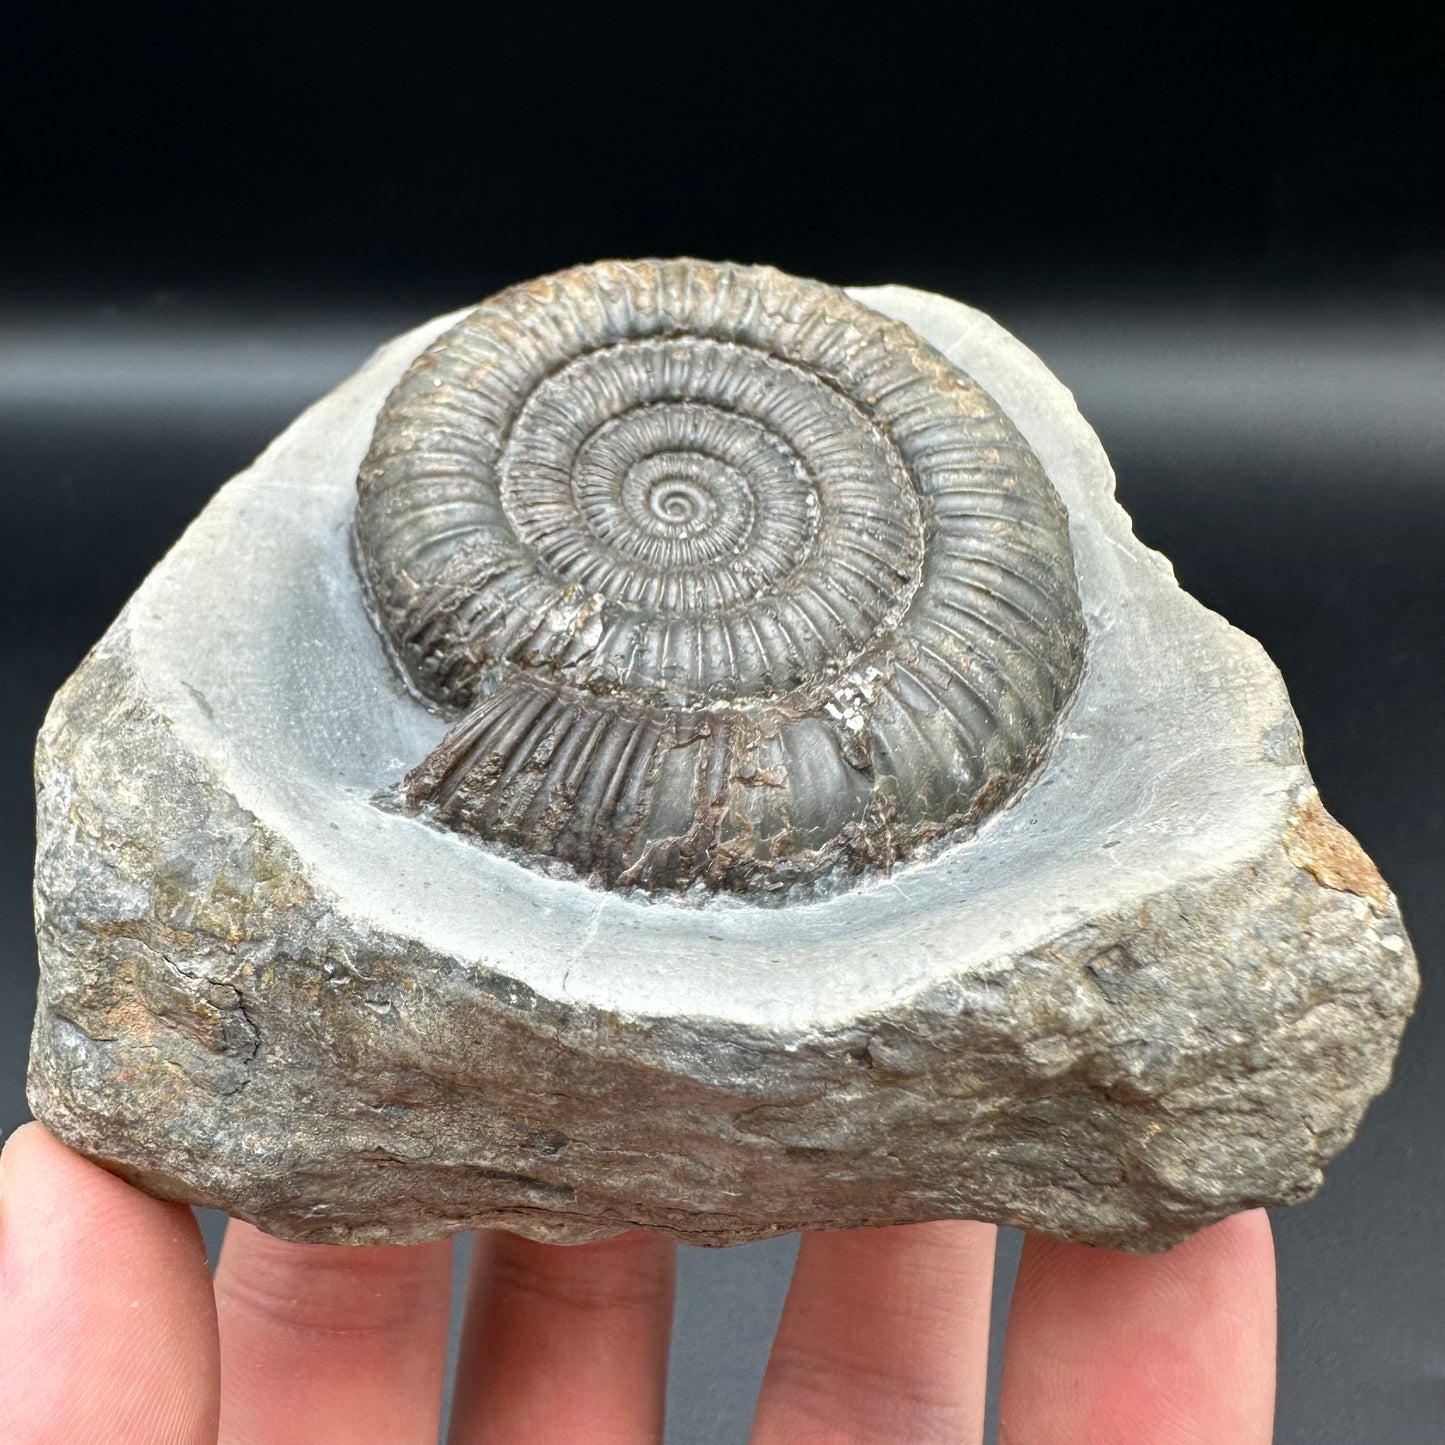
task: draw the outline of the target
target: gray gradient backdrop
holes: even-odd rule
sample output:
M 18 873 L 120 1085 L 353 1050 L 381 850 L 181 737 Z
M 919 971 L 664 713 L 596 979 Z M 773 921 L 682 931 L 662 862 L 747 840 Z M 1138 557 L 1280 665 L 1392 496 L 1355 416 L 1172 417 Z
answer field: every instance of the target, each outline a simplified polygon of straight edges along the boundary
M 991 309 L 1071 386 L 1117 466 L 1120 496 L 1145 540 L 1171 556 L 1186 587 L 1264 642 L 1287 677 L 1326 804 L 1361 838 L 1399 894 L 1426 975 L 1422 1005 L 1407 1037 L 1394 1089 L 1374 1107 L 1317 1201 L 1276 1215 L 1282 1297 L 1280 1445 L 1438 1445 L 1445 1427 L 1445 1007 L 1439 995 L 1445 942 L 1445 643 L 1445 309 L 1415 299 L 1352 303 L 1317 294 L 1269 307 L 1231 303 L 993 302 Z M 6 507 L 0 641 L 0 809 L 0 1128 L 27 1118 L 22 1084 L 36 969 L 28 896 L 32 834 L 29 751 L 48 698 L 180 528 L 298 410 L 349 372 L 375 343 L 423 317 L 399 310 L 301 315 L 276 303 L 227 308 L 164 297 L 127 306 L 14 311 L 0 318 L 0 496 Z M 792 1265 L 793 1239 L 718 1252 L 683 1249 L 672 1368 L 670 1442 L 681 1445 L 741 1443 Z M 995 1343 L 1001 1331 L 1019 1238 L 1004 1232 L 998 1268 Z M 221 1220 L 204 1221 L 213 1244 Z

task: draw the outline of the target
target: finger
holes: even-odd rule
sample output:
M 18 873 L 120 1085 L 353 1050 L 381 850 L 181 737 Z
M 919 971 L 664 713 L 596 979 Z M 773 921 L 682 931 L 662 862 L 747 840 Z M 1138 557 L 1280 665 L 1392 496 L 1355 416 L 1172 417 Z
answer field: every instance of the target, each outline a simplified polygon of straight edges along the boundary
M 805 1235 L 762 1388 L 752 1439 L 753 1445 L 788 1445 L 801 1440 L 829 1441 L 831 1445 L 929 1445 L 929 1441 L 963 1445 L 982 1440 L 989 1322 L 996 1228 L 979 1223 L 952 1221 Z
M 298 1244 L 274 1239 L 243 1223 L 229 1224 L 215 1280 L 222 1363 L 221 1441 L 226 1445 L 349 1445 L 362 1439 L 393 1445 L 434 1445 L 438 1435 L 447 1332 L 451 1261 L 450 1240 L 413 1246 L 369 1247 Z
M 1262 1209 L 1208 1227 L 1167 1254 L 1141 1257 L 1029 1236 L 1024 1245 L 1010 1313 L 1000 1400 L 1001 1445 L 1114 1445 L 1145 1440 L 1152 1445 L 1266 1445 L 1272 1434 L 1275 1338 L 1274 1263 L 1269 1223 Z
M 458 1372 L 450 1438 L 453 1445 L 553 1445 L 559 1441 L 586 1441 L 590 1445 L 641 1445 L 662 1439 L 666 1368 L 673 1296 L 675 1248 L 670 1241 L 637 1230 L 586 1246 L 543 1245 L 495 1230 L 477 1235 Z
M 219 1394 L 216 1324 L 208 1268 L 199 1230 L 189 1209 L 149 1198 L 58 1143 L 38 1124 L 27 1124 L 10 1136 L 0 1166 L 0 1439 L 11 1445 L 90 1441 L 119 1445 L 214 1445 Z

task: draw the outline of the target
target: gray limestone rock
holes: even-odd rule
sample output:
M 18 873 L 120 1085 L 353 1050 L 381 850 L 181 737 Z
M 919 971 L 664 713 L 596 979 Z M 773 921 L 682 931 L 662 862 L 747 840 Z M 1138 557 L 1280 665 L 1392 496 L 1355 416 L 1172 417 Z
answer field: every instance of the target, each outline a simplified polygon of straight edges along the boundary
M 1259 646 L 1178 589 L 1167 563 L 1134 540 L 1101 448 L 1060 382 L 988 318 L 945 298 L 886 286 L 850 293 L 865 306 L 905 323 L 976 380 L 1032 450 L 1066 509 L 1085 634 L 1082 673 L 1041 768 L 1002 808 L 906 862 L 780 905 L 696 890 L 668 897 L 605 887 L 447 830 L 392 803 L 400 777 L 439 746 L 448 725 L 404 684 L 368 613 L 352 554 L 356 480 L 382 403 L 413 360 L 456 316 L 403 335 L 297 421 L 203 512 L 56 698 L 39 741 L 36 901 L 42 979 L 29 1078 L 32 1108 L 61 1139 L 156 1194 L 219 1208 L 292 1240 L 410 1242 L 482 1225 L 575 1242 L 640 1224 L 694 1243 L 728 1244 L 791 1230 L 970 1216 L 1125 1249 L 1156 1250 L 1239 1208 L 1305 1199 L 1387 1081 L 1418 978 L 1394 898 L 1356 842 L 1320 806 L 1281 679 Z

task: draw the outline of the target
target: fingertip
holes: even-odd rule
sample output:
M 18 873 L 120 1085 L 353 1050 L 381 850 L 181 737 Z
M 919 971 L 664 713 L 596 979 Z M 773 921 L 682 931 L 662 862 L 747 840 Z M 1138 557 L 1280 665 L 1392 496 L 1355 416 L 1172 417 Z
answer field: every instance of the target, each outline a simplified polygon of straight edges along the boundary
M 1237 1257 L 1263 1263 L 1267 1261 L 1272 1269 L 1274 1257 L 1272 1227 L 1268 1211 L 1263 1208 L 1255 1208 L 1228 1217 L 1183 1241 L 1176 1251 L 1203 1248 L 1214 1250 L 1223 1258 Z
M 31 1121 L 20 1126 L 9 1135 L 0 1151 L 0 1202 L 32 1197 L 36 1191 L 50 1191 L 70 1185 L 86 1192 L 98 1189 L 103 1196 L 113 1187 L 129 1192 L 135 1192 L 119 1178 L 57 1140 L 41 1122 Z
M 200 1232 L 189 1209 L 151 1198 L 60 1143 L 41 1124 L 26 1124 L 9 1137 L 0 1156 L 0 1427 L 0 1437 L 8 1441 L 75 1439 L 162 1442 L 213 1439 L 219 1400 L 219 1376 L 214 1305 Z
M 982 1439 L 996 1234 L 996 1226 L 962 1219 L 805 1235 L 762 1388 L 752 1439 L 754 1445 L 774 1445 L 801 1440 L 972 1441 Z
M 1197 1301 L 1202 1291 L 1232 1299 L 1243 1292 L 1253 1301 L 1262 1297 L 1273 1300 L 1274 1256 L 1271 1226 L 1265 1209 L 1253 1209 L 1227 1217 L 1196 1232 L 1166 1251 L 1149 1255 L 1028 1236 L 1024 1245 L 1031 1264 L 1019 1287 L 1054 1290 L 1063 1279 L 1073 1282 L 1082 1291 L 1106 1285 L 1115 1299 L 1146 1295 L 1160 1307 L 1164 1297 L 1177 1292 L 1186 1300 Z
M 1031 1237 L 1025 1241 L 1009 1322 L 1001 1397 L 1001 1440 L 1078 1445 L 1117 1438 L 1165 1441 L 1227 1440 L 1243 1445 L 1266 1442 L 1272 1436 L 1275 1335 L 1274 1255 L 1270 1222 L 1258 1208 L 1219 1221 L 1162 1254 L 1136 1255 Z
M 29 1179 L 35 1167 L 43 1168 L 50 1151 L 62 1149 L 41 1123 L 30 1121 L 20 1126 L 9 1134 L 0 1146 L 0 1218 L 2 1218 L 14 1191 Z
M 453 1442 L 585 1440 L 589 1442 L 653 1441 L 662 1439 L 676 1250 L 671 1241 L 638 1229 L 588 1244 L 562 1246 L 536 1242 L 494 1229 L 476 1236 L 450 1438 Z
M 234 1219 L 228 1226 L 214 1282 L 225 1390 L 222 1430 L 225 1439 L 264 1440 L 274 1445 L 325 1440 L 436 1441 L 444 1376 L 452 1263 L 451 1239 L 397 1246 L 315 1244 L 283 1240 Z
M 158 1252 L 189 1267 L 204 1266 L 204 1247 L 194 1215 L 186 1206 L 153 1198 L 60 1142 L 39 1122 L 22 1125 L 8 1139 L 0 1156 L 0 1229 L 23 1234 L 21 1258 L 37 1253 L 69 1259 L 74 1267 L 101 1260 L 112 1265 L 118 1258 L 132 1264 L 148 1263 Z

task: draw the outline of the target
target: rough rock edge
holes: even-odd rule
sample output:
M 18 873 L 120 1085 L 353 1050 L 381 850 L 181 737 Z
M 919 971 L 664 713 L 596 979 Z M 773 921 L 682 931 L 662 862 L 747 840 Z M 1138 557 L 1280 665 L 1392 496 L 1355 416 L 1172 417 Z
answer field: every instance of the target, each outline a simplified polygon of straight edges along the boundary
M 125 615 L 53 703 L 38 745 L 37 927 L 44 964 L 30 1071 L 31 1107 L 62 1140 L 156 1194 L 223 1209 L 286 1239 L 406 1243 L 488 1225 L 575 1243 L 639 1224 L 697 1244 L 730 1244 L 790 1231 L 967 1216 L 1014 1224 L 1048 1235 L 1136 1250 L 1162 1249 L 1239 1208 L 1305 1199 L 1387 1079 L 1418 980 L 1396 906 L 1353 839 L 1302 789 L 1286 834 L 1244 866 L 1152 898 L 1132 917 L 1095 918 L 1048 945 L 940 983 L 905 1007 L 836 1032 L 750 1038 L 694 1021 L 618 1015 L 534 995 L 512 979 L 372 933 L 313 892 L 294 853 L 233 800 L 147 702 L 135 680 Z M 105 817 L 89 800 L 109 791 Z

